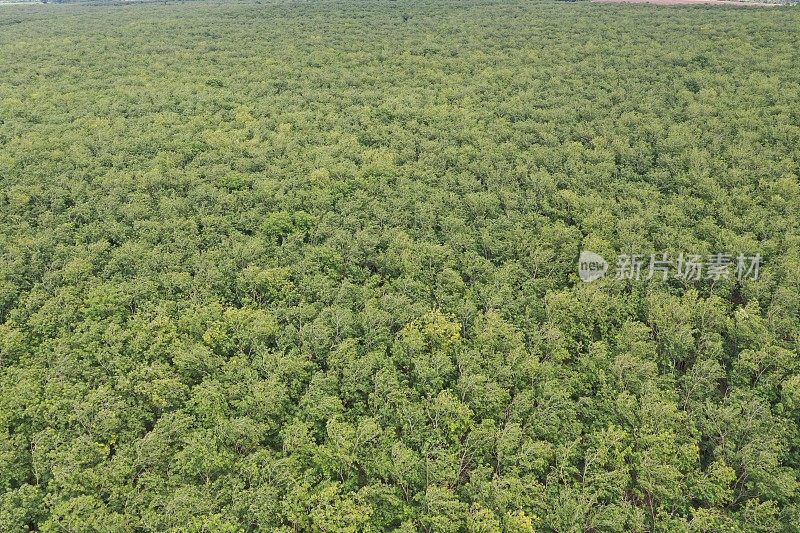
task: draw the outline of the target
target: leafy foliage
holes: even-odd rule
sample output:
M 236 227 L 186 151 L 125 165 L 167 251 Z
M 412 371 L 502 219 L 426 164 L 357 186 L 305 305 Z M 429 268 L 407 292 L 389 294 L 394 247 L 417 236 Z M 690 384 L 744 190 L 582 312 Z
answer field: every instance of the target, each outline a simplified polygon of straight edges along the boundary
M 0 13 L 0 531 L 739 531 L 795 531 L 800 519 L 800 368 L 800 184 L 800 74 L 795 11 L 438 0 L 424 3 L 400 1 L 105 6 L 4 6 Z M 581 248 L 603 253 L 676 251 L 762 253 L 766 264 L 757 282 L 581 282 L 573 270 Z

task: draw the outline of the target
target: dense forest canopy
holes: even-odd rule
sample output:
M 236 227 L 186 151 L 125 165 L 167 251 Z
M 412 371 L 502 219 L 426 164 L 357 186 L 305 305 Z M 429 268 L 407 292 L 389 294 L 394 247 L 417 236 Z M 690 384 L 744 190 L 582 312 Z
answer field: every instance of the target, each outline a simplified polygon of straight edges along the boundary
M 0 8 L 0 532 L 296 531 L 558 532 L 797 531 L 800 523 L 800 184 L 800 10 L 631 6 L 516 1 L 346 1 L 107 6 L 7 6 Z M 576 262 L 584 249 L 612 260 L 620 254 L 761 254 L 759 279 L 579 279 Z

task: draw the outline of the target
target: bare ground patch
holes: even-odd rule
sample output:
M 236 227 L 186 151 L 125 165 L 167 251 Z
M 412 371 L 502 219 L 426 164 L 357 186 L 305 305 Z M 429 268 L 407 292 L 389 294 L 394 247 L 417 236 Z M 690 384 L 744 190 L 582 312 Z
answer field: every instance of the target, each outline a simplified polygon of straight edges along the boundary
M 742 7 L 779 7 L 787 4 L 746 2 L 733 0 L 590 0 L 594 3 L 623 4 L 642 4 L 665 5 L 730 5 Z

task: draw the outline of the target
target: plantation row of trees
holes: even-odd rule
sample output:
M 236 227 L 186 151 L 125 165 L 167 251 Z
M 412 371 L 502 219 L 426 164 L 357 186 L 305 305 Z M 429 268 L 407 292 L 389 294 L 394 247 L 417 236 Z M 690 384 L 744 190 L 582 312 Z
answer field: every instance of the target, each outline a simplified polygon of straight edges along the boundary
M 800 361 L 800 184 L 800 74 L 795 11 L 439 0 L 98 7 L 7 6 L 0 11 L 0 518 L 0 531 L 287 531 L 571 532 L 576 531 L 795 531 L 800 520 Z M 621 253 L 758 253 L 765 259 L 758 280 L 578 280 L 577 257 L 583 249 L 611 258 Z

